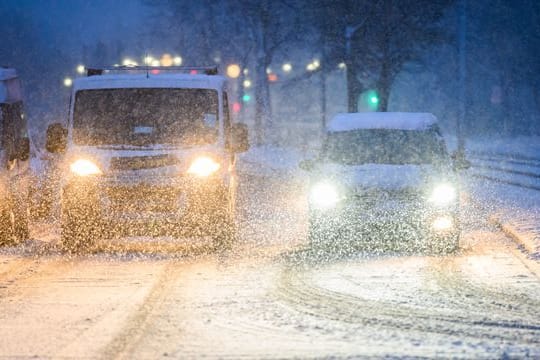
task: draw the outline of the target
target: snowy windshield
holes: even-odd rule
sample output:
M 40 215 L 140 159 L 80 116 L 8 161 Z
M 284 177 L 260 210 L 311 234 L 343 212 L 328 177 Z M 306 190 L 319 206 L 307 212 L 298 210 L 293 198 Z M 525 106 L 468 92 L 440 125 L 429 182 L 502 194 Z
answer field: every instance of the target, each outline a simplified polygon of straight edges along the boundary
M 380 164 L 431 164 L 444 162 L 447 158 L 445 147 L 443 141 L 437 135 L 435 131 L 420 131 L 385 129 L 371 129 L 363 130 L 329 133 L 323 148 L 323 160 L 344 164 L 357 165 L 369 163 Z
M 104 89 L 79 91 L 76 95 L 73 122 L 73 138 L 75 143 L 79 145 L 132 145 L 141 146 L 155 144 L 186 145 L 199 145 L 217 142 L 218 120 L 218 91 L 206 89 L 137 88 L 122 88 L 120 89 Z

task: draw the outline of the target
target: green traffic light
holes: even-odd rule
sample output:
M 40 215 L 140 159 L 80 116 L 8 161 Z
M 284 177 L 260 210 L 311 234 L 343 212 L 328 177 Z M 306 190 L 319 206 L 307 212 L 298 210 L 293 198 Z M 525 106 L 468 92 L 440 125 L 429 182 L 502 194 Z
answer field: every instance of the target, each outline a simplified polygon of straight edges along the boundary
M 246 102 L 250 101 L 251 97 L 249 94 L 244 94 L 242 98 L 243 101 Z
M 370 102 L 373 104 L 378 104 L 379 100 L 377 96 L 371 96 L 370 98 Z

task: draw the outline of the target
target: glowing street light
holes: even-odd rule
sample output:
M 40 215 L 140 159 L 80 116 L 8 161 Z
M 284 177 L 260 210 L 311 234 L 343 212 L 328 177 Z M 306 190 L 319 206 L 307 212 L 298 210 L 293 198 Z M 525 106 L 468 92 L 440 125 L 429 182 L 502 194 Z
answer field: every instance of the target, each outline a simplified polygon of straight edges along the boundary
M 288 63 L 284 63 L 286 64 L 283 64 L 282 69 L 284 72 L 289 73 L 291 70 L 292 72 L 292 64 Z
M 173 64 L 173 59 L 170 54 L 163 54 L 160 60 L 161 65 L 166 67 L 174 65 Z
M 345 62 L 342 62 L 338 64 L 338 68 L 342 70 L 343 70 L 347 67 L 346 66 Z
M 77 73 L 82 75 L 83 73 L 84 75 L 85 69 L 84 65 L 80 64 L 82 65 L 78 65 L 76 69 Z
M 252 84 L 251 81 L 252 80 L 247 79 L 243 81 L 243 86 L 246 88 L 250 88 Z
M 183 60 L 182 57 L 178 56 L 177 56 L 173 58 L 173 61 L 174 65 L 179 66 L 181 65 Z
M 306 67 L 306 70 L 309 71 L 314 71 L 316 68 L 314 64 L 313 63 L 309 63 Z
M 73 83 L 73 81 L 70 77 L 66 77 L 65 79 L 64 77 L 63 83 L 65 87 L 71 87 Z
M 231 78 L 237 78 L 240 76 L 241 70 L 239 65 L 237 64 L 231 64 L 227 67 L 226 72 L 227 76 L 228 76 Z
M 122 65 L 127 66 L 137 66 L 138 64 L 137 62 L 131 59 L 127 58 L 125 58 L 122 63 Z
M 149 65 L 153 63 L 156 60 L 153 57 L 148 55 L 149 56 L 145 56 L 144 60 L 145 64 Z

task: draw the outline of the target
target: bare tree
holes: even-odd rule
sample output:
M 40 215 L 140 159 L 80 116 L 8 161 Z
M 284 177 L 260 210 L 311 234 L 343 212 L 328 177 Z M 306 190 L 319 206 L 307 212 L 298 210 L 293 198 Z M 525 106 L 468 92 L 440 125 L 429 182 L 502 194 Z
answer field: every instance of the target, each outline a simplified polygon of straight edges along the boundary
M 445 12 L 454 0 L 380 0 L 366 1 L 342 0 L 321 0 L 318 6 L 312 8 L 311 15 L 313 26 L 321 32 L 327 46 L 325 61 L 333 67 L 338 62 L 344 62 L 347 68 L 348 111 L 358 111 L 358 96 L 366 89 L 375 88 L 380 96 L 379 110 L 386 112 L 392 84 L 396 77 L 407 64 L 420 60 L 431 47 L 446 40 L 444 29 L 439 23 Z

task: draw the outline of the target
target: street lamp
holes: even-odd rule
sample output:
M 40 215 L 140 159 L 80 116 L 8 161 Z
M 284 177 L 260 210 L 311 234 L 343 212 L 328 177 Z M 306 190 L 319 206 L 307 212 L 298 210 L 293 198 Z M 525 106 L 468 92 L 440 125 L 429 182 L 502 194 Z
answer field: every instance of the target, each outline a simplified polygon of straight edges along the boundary
M 289 63 L 285 63 L 284 65 L 283 63 L 282 70 L 286 73 L 290 73 L 288 72 L 292 71 L 292 65 Z
M 148 65 L 152 64 L 152 63 L 154 60 L 155 59 L 151 56 L 147 55 L 146 57 L 145 55 L 144 61 L 146 65 Z
M 173 65 L 173 59 L 170 54 L 166 54 L 168 53 L 164 54 L 163 54 L 160 60 L 161 65 L 164 66 L 168 67 Z
M 122 65 L 127 66 L 136 66 L 139 64 L 136 61 L 132 60 L 129 58 L 125 58 L 122 63 Z
M 241 69 L 239 65 L 237 64 L 231 64 L 227 66 L 226 72 L 227 76 L 234 79 L 239 77 L 241 72 Z

